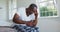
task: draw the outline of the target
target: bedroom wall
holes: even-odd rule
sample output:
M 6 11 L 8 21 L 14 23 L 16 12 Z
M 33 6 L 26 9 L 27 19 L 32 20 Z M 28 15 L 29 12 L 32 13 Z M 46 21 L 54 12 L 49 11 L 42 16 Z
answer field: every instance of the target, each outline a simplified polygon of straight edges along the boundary
M 0 26 L 7 26 L 11 24 L 11 23 L 8 22 L 8 5 L 7 0 L 0 0 Z
M 27 7 L 32 3 L 36 3 L 36 1 L 34 0 L 17 0 L 17 6 L 18 8 L 23 7 Z

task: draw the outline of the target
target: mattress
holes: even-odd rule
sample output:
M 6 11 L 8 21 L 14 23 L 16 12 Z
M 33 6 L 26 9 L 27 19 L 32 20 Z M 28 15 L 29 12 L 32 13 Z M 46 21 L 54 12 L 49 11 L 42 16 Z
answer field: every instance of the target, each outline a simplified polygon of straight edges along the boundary
M 16 32 L 18 31 L 10 27 L 0 27 L 0 32 Z

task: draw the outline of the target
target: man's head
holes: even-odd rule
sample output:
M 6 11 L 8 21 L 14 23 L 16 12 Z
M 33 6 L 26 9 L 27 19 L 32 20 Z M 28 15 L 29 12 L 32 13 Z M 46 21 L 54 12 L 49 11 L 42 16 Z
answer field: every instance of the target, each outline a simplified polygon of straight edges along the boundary
M 37 5 L 35 4 L 30 4 L 29 8 L 32 8 L 32 10 L 35 6 L 37 9 Z
M 32 9 L 37 9 L 37 5 L 36 4 L 32 4 L 28 7 Z
M 35 4 L 31 4 L 29 7 L 31 11 L 35 13 L 36 11 L 37 13 L 37 5 Z

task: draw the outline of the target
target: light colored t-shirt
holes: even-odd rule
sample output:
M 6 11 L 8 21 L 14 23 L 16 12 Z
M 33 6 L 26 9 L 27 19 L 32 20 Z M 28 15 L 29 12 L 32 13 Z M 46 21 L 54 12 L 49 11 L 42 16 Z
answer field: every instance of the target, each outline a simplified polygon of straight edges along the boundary
M 24 21 L 28 21 L 35 20 L 35 16 L 34 13 L 28 16 L 26 15 L 26 11 L 24 7 L 21 8 L 20 7 L 16 13 L 20 16 L 19 19 Z M 17 25 L 21 25 L 26 26 L 26 24 L 17 24 L 15 23 L 11 26 Z
M 28 16 L 27 17 L 25 8 L 19 8 L 17 12 L 17 14 L 21 17 L 19 19 L 24 21 L 28 21 L 35 20 L 35 16 L 34 13 Z

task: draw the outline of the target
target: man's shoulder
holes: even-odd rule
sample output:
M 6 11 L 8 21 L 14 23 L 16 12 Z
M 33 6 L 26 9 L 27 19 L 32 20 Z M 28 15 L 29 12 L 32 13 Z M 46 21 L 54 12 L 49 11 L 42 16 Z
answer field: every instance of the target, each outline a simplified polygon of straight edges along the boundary
M 25 7 L 21 7 L 19 8 L 18 9 L 17 14 L 21 15 L 25 15 L 26 13 Z

